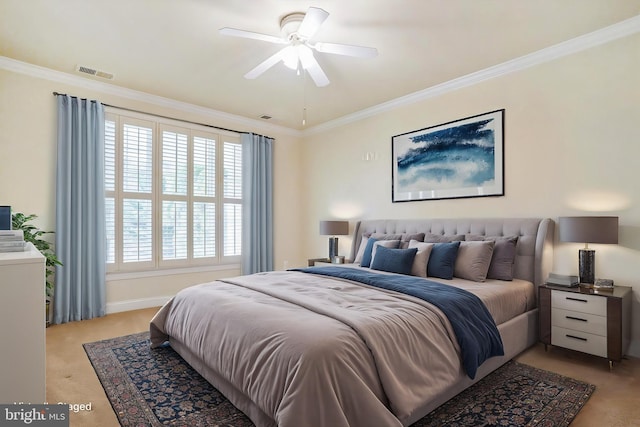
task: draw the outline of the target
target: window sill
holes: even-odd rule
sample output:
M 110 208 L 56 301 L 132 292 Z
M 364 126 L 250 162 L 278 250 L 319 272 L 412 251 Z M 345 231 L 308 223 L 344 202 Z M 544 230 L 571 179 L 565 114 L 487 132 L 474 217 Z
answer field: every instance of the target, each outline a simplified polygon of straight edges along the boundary
M 237 270 L 241 268 L 240 264 L 220 264 L 222 265 L 187 267 L 181 268 L 159 269 L 144 271 L 119 272 L 107 273 L 106 276 L 106 281 L 109 282 L 123 280 L 163 276 L 188 274 L 214 271 Z

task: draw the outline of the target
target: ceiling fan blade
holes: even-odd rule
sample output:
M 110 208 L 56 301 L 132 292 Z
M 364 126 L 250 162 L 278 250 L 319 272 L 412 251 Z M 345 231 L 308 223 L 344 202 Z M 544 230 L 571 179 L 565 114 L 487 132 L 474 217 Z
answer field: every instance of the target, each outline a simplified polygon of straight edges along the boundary
M 376 48 L 358 46 L 352 45 L 319 42 L 312 46 L 314 48 L 319 52 L 335 54 L 355 57 L 364 58 L 372 58 L 377 56 L 378 52 Z
M 268 58 L 243 76 L 247 79 L 255 79 L 270 68 L 276 64 L 284 58 L 285 51 L 286 47 L 275 53 L 275 54 Z
M 306 13 L 304 18 L 299 27 L 297 31 L 298 35 L 303 38 L 307 40 L 311 39 L 316 33 L 319 29 L 322 24 L 327 18 L 330 14 L 323 9 L 314 7 L 310 7 Z
M 315 59 L 311 50 L 307 48 L 306 52 L 301 52 L 300 57 L 300 61 L 303 69 L 307 71 L 313 80 L 317 87 L 322 87 L 327 86 L 330 82 L 328 78 L 318 63 Z
M 273 36 L 254 32 L 236 29 L 232 28 L 225 27 L 218 30 L 220 34 L 225 35 L 239 37 L 259 40 L 279 44 L 285 44 L 286 41 L 280 37 Z

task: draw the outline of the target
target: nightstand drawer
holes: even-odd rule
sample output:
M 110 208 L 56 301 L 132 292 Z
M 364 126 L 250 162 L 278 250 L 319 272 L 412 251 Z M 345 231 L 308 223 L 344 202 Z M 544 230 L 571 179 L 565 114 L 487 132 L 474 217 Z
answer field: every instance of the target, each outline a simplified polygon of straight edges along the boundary
M 551 308 L 558 308 L 577 312 L 586 313 L 602 316 L 607 316 L 607 298 L 600 296 L 580 294 L 571 292 L 567 292 L 552 290 L 551 293 Z
M 601 316 L 590 314 L 555 308 L 553 307 L 551 317 L 553 326 L 579 331 L 585 332 L 606 337 L 607 335 L 607 319 L 605 316 Z
M 607 357 L 607 339 L 606 337 L 554 326 L 551 327 L 551 344 L 554 345 L 591 354 L 602 357 Z

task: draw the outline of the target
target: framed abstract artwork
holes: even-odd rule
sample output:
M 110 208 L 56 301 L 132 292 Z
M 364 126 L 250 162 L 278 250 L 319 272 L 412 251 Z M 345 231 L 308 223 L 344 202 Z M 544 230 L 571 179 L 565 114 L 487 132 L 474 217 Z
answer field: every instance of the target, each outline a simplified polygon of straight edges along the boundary
M 501 109 L 398 135 L 392 137 L 392 202 L 492 196 L 504 196 L 504 109 Z

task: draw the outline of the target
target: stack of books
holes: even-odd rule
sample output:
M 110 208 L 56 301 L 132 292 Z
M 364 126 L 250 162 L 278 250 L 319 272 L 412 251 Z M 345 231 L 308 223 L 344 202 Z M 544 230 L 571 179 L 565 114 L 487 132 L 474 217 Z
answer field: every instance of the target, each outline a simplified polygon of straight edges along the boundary
M 578 276 L 570 275 L 564 275 L 553 273 L 549 273 L 549 276 L 546 283 L 560 286 L 573 287 L 578 286 L 579 282 Z
M 23 232 L 22 230 L 0 230 L 0 252 L 20 252 L 25 250 L 25 244 Z

